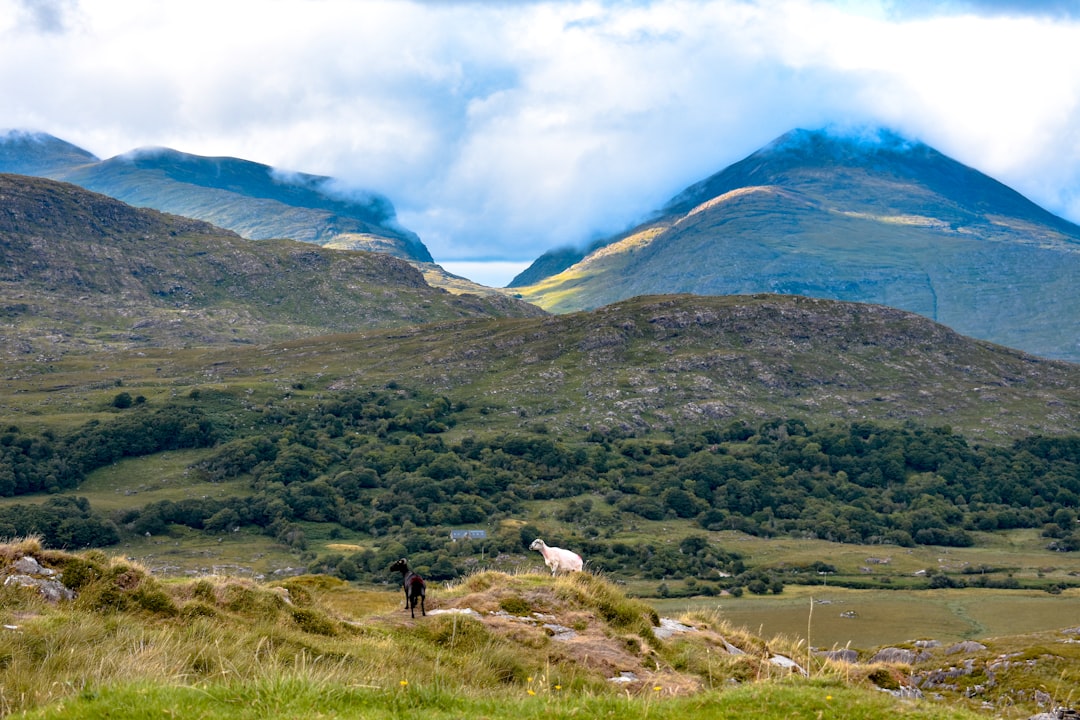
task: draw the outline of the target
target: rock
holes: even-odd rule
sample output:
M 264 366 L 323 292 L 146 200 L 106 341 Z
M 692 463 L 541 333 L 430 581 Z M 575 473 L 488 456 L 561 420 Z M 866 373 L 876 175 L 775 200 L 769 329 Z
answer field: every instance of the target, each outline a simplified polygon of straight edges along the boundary
M 725 639 L 721 638 L 726 650 L 733 655 L 741 655 L 746 653 L 736 646 L 735 646 Z
M 805 675 L 809 674 L 798 663 L 784 656 L 775 655 L 770 658 L 769 662 L 774 665 Z
M 909 686 L 902 686 L 896 689 L 877 688 L 880 690 L 900 699 L 923 699 L 923 693 L 917 687 Z
M 41 566 L 35 558 L 31 556 L 25 556 L 18 559 L 14 564 L 14 568 L 20 573 L 28 575 L 42 575 L 48 577 L 55 575 L 56 571 Z
M 633 672 L 623 671 L 617 676 L 608 679 L 609 682 L 624 684 L 635 682 L 639 679 Z
M 667 639 L 675 634 L 696 631 L 693 627 L 685 625 L 669 618 L 660 618 L 660 626 L 654 629 L 655 636 L 660 639 Z
M 542 626 L 545 631 L 549 633 L 552 639 L 558 641 L 567 641 L 577 637 L 577 632 L 571 628 L 553 623 L 547 623 Z
M 1058 707 L 1048 712 L 1040 713 L 1029 717 L 1028 720 L 1080 720 L 1080 710 L 1063 707 Z
M 17 585 L 21 587 L 34 587 L 50 602 L 55 603 L 61 600 L 73 600 L 77 595 L 57 580 L 36 578 L 26 575 L 12 575 L 5 578 L 4 585 Z
M 881 662 L 886 663 L 892 663 L 911 664 L 915 662 L 917 658 L 916 653 L 912 650 L 900 648 L 890 647 L 879 650 L 870 660 L 871 663 Z
M 829 660 L 841 662 L 854 663 L 858 663 L 858 651 L 848 648 L 816 653 L 820 656 Z
M 953 645 L 946 650 L 946 654 L 968 653 L 979 652 L 987 649 L 986 646 L 974 641 L 965 641 Z
M 50 602 L 54 603 L 63 600 L 70 600 L 76 598 L 76 593 L 65 586 L 59 581 L 52 578 L 58 573 L 54 570 L 43 567 L 34 557 L 27 555 L 16 560 L 11 567 L 17 572 L 5 578 L 4 585 L 14 585 L 34 588 Z

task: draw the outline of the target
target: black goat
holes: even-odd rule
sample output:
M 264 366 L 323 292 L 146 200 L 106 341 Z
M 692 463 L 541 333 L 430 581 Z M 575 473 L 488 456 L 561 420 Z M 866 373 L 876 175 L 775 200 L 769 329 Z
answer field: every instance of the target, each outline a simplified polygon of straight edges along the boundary
M 402 576 L 402 586 L 405 594 L 406 608 L 410 609 L 411 615 L 415 619 L 415 609 L 418 599 L 420 604 L 423 616 L 427 616 L 424 603 L 426 591 L 426 583 L 422 577 L 409 569 L 408 564 L 405 558 L 401 558 L 390 566 L 390 570 L 400 572 Z

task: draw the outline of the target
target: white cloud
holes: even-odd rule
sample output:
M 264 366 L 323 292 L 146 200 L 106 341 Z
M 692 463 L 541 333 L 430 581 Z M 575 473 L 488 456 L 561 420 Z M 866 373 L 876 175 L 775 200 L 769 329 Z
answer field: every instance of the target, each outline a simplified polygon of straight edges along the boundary
M 1003 180 L 1050 208 L 1080 221 L 1080 54 L 1080 20 L 1062 2 L 1006 2 L 900 3 L 889 0 L 656 0 L 652 2 L 432 2 L 320 0 L 172 0 L 133 4 L 112 0 L 0 1 L 0 126 L 43 129 L 105 157 L 143 145 L 161 145 L 199 154 L 239 156 L 291 170 L 330 175 L 386 195 L 396 204 L 403 224 L 418 232 L 438 260 L 492 259 L 527 261 L 548 249 L 622 229 L 685 186 L 720 169 L 790 128 L 848 121 L 887 123 Z

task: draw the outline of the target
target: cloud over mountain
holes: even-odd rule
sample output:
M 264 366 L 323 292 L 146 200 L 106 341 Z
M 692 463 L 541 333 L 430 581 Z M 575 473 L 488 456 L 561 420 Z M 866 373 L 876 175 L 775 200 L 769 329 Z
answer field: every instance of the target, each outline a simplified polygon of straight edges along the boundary
M 936 3 L 711 0 L 635 2 L 369 2 L 361 3 L 163 2 L 144 5 L 137 12 L 104 0 L 59 0 L 47 3 L 0 0 L 0 127 L 38 128 L 106 157 L 142 145 L 164 145 L 207 156 L 230 155 L 337 178 L 357 187 L 375 187 L 394 201 L 403 224 L 417 231 L 437 259 L 531 259 L 551 248 L 620 230 L 636 222 L 638 208 L 654 207 L 686 184 L 736 160 L 787 129 L 849 119 L 892 126 L 1002 180 L 1055 212 L 1080 220 L 1080 67 L 1073 60 L 1080 38 L 1080 21 L 1065 3 L 970 2 Z

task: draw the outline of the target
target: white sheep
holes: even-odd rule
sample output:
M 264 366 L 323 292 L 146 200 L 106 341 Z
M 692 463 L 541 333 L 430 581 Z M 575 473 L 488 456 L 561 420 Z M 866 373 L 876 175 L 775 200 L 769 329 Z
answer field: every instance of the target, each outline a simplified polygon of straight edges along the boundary
M 544 558 L 545 563 L 552 571 L 553 576 L 560 571 L 583 571 L 583 560 L 579 555 L 571 551 L 557 547 L 547 546 L 542 539 L 538 538 L 530 544 L 530 549 L 539 551 Z

